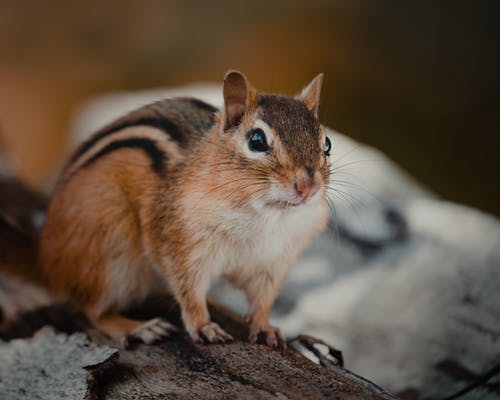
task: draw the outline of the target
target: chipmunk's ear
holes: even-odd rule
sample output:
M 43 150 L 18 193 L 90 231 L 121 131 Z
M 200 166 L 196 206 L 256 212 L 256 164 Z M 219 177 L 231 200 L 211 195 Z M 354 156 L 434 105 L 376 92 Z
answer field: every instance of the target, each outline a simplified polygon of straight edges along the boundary
M 245 113 L 249 107 L 254 105 L 256 98 L 256 91 L 243 74 L 237 71 L 231 70 L 226 73 L 223 86 L 223 91 L 225 110 L 225 125 L 224 129 L 226 130 L 238 125 L 241 121 Z
M 320 73 L 303 89 L 299 97 L 307 106 L 316 117 L 318 116 L 318 112 L 319 104 L 321 89 L 323 78 L 323 73 Z

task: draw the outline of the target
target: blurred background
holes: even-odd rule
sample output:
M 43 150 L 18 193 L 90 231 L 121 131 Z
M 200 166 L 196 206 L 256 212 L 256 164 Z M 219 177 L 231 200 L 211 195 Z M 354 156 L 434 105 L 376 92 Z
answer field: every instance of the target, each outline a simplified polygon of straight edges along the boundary
M 0 0 L 0 139 L 13 155 L 17 171 L 32 188 L 42 188 L 53 174 L 67 147 L 67 135 L 79 105 L 93 96 L 110 91 L 175 86 L 195 82 L 221 82 L 227 68 L 236 68 L 244 71 L 256 87 L 267 91 L 295 93 L 318 72 L 325 72 L 325 77 L 320 114 L 323 123 L 354 138 L 379 148 L 430 189 L 447 199 L 474 206 L 500 216 L 500 186 L 498 182 L 500 138 L 500 26 L 498 22 L 500 1 L 435 1 L 405 2 L 362 0 L 312 1 L 158 1 L 68 1 Z

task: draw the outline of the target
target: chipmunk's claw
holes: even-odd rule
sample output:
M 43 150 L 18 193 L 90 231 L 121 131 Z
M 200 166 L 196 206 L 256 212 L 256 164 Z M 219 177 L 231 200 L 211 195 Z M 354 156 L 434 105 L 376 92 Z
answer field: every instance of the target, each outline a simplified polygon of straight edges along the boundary
M 178 328 L 174 325 L 163 319 L 159 318 L 154 318 L 140 325 L 129 334 L 122 338 L 122 343 L 125 348 L 133 347 L 133 345 L 139 342 L 147 344 L 152 344 L 163 340 L 171 336 L 172 333 L 178 332 Z
M 279 328 L 271 326 L 266 327 L 250 326 L 250 333 L 249 340 L 251 344 L 260 343 L 265 344 L 272 348 L 286 349 L 286 342 Z
M 194 342 L 201 343 L 224 343 L 229 342 L 234 340 L 232 336 L 223 330 L 218 324 L 214 322 L 210 322 L 202 327 L 196 332 L 194 332 L 191 336 Z

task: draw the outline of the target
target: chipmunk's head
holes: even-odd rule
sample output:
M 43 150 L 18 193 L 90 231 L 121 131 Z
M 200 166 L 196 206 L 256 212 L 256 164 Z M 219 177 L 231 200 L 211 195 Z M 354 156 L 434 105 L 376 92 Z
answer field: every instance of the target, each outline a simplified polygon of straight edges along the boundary
M 331 142 L 320 125 L 317 118 L 320 93 L 323 75 L 319 74 L 296 97 L 258 93 L 241 72 L 231 71 L 226 74 L 223 89 L 225 107 L 223 115 L 224 132 L 227 156 L 235 171 L 233 190 L 238 191 L 238 197 L 251 201 L 255 205 L 284 208 L 291 208 L 318 201 L 324 195 L 330 172 L 329 158 L 331 147 Z

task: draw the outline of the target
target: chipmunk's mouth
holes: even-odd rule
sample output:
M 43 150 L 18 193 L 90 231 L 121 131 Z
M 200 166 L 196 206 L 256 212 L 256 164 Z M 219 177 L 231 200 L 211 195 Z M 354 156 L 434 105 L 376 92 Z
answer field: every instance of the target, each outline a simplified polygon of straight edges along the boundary
M 271 188 L 264 203 L 268 207 L 283 209 L 293 209 L 302 206 L 306 206 L 316 202 L 321 196 L 322 191 L 320 186 L 315 185 L 310 188 L 301 189 L 297 188 L 297 185 L 291 187 L 282 185 L 278 183 L 270 186 Z
M 301 199 L 299 200 L 290 201 L 280 200 L 276 200 L 268 202 L 267 203 L 268 206 L 280 208 L 292 208 L 297 207 L 303 205 L 307 203 L 307 200 Z

